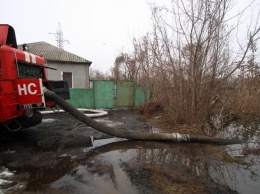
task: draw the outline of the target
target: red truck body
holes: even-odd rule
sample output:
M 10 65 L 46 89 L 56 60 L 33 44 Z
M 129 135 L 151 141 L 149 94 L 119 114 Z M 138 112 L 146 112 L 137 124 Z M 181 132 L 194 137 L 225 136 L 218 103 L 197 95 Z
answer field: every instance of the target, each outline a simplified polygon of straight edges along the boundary
M 42 56 L 38 56 L 19 49 L 17 47 L 15 32 L 11 26 L 4 24 L 0 24 L 0 124 L 11 131 L 15 131 L 22 128 L 26 128 L 41 123 L 41 116 L 38 110 L 44 109 L 46 107 L 54 107 L 55 103 L 44 98 L 43 91 L 43 86 L 54 91 L 59 91 L 65 99 L 69 99 L 69 93 L 68 84 L 64 81 L 51 81 L 47 79 L 47 66 L 46 62 Z

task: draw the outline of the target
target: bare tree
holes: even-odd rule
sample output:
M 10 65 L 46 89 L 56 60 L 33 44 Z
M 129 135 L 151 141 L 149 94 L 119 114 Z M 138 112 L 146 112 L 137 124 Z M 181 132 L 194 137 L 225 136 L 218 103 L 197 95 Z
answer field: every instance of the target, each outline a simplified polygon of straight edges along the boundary
M 90 80 L 111 80 L 111 75 L 110 77 L 108 73 L 104 73 L 101 71 L 100 70 L 91 68 L 90 71 Z
M 112 74 L 115 80 L 121 80 L 136 81 L 137 77 L 137 73 L 138 69 L 137 70 L 137 65 L 135 57 L 130 56 L 127 54 L 122 53 L 115 59 L 114 68 L 112 68 Z
M 211 126 L 214 116 L 223 108 L 223 104 L 219 107 L 217 102 L 221 99 L 222 102 L 228 100 L 226 90 L 244 61 L 252 44 L 252 40 L 258 36 L 260 29 L 258 22 L 249 34 L 247 43 L 240 44 L 240 51 L 241 55 L 234 55 L 231 51 L 232 42 L 231 38 L 237 29 L 237 25 L 233 26 L 229 26 L 231 18 L 227 18 L 227 15 L 234 5 L 233 0 L 215 0 L 211 1 L 205 0 L 171 0 L 171 7 L 164 7 L 152 6 L 153 31 L 139 40 L 133 39 L 134 51 L 132 54 L 122 54 L 118 59 L 120 66 L 115 64 L 115 69 L 126 79 L 130 79 L 134 78 L 136 81 L 148 84 L 153 87 L 153 95 L 163 106 L 173 122 L 180 124 L 185 124 L 201 126 L 204 130 L 206 126 Z

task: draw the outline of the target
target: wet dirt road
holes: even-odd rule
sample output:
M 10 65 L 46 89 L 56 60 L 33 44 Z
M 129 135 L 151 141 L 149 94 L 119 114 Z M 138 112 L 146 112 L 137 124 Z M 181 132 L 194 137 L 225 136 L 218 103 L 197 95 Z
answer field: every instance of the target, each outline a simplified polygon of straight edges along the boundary
M 1 133 L 0 144 L 0 193 L 89 193 L 94 194 L 163 193 L 259 193 L 260 184 L 259 175 L 260 164 L 258 155 L 249 166 L 250 156 L 246 158 L 235 158 L 227 154 L 228 146 L 221 146 L 201 144 L 188 144 L 133 141 L 111 137 L 84 125 L 66 113 L 60 114 L 49 114 L 43 116 L 43 122 L 38 126 L 24 130 L 11 137 Z M 128 130 L 150 131 L 155 132 L 161 130 L 153 125 L 141 115 L 133 111 L 117 110 L 119 111 L 109 111 L 109 115 L 94 119 L 107 125 Z M 229 151 L 234 153 L 234 148 L 230 147 Z

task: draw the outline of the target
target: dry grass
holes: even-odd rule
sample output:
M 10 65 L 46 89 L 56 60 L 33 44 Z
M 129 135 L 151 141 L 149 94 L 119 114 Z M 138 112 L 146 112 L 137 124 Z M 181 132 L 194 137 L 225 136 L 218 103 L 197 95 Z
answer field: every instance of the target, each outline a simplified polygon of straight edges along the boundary
M 260 83 L 255 80 L 253 85 L 252 82 L 239 82 L 235 88 L 227 89 L 223 92 L 223 90 L 219 92 L 219 99 L 214 106 L 204 107 L 203 106 L 203 110 L 206 109 L 205 114 L 203 113 L 198 114 L 195 122 L 189 121 L 190 115 L 185 115 L 184 111 L 178 108 L 178 102 L 174 102 L 169 103 L 169 100 L 161 100 L 154 100 L 159 98 L 158 97 L 153 99 L 148 102 L 142 107 L 138 110 L 143 114 L 149 117 L 155 117 L 160 115 L 160 119 L 156 119 L 156 123 L 163 128 L 170 132 L 190 133 L 197 134 L 205 134 L 205 127 L 209 129 L 208 134 L 215 134 L 219 131 L 224 130 L 231 122 L 238 121 L 242 122 L 247 121 L 252 121 L 260 118 L 260 86 L 259 88 Z M 207 117 L 206 112 L 210 115 Z
M 159 101 L 153 98 L 153 99 L 150 100 L 146 102 L 143 106 L 139 107 L 139 112 L 147 116 L 151 116 L 153 115 L 162 113 L 164 108 L 163 107 Z
M 230 108 L 232 110 L 233 114 L 237 115 L 242 119 L 253 119 L 260 118 L 260 80 L 256 79 L 252 85 L 252 82 L 243 82 L 238 89 L 231 93 L 231 94 L 225 104 L 225 106 Z

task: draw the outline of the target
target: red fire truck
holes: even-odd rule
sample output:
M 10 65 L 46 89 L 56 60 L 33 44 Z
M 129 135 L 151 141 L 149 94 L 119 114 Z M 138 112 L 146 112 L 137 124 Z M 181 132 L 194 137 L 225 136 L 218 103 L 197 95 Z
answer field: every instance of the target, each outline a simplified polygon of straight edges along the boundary
M 67 82 L 61 80 L 57 81 L 47 80 L 47 68 L 50 68 L 42 56 L 37 56 L 33 54 L 29 53 L 24 50 L 18 50 L 14 28 L 6 24 L 0 24 L 0 125 L 0 129 L 4 128 L 12 131 L 16 131 L 20 129 L 27 128 L 41 123 L 42 119 L 41 113 L 38 111 L 47 107 L 56 107 L 54 102 L 44 98 L 43 91 L 43 86 L 52 91 L 53 91 L 65 99 L 69 99 L 70 97 L 69 90 Z

